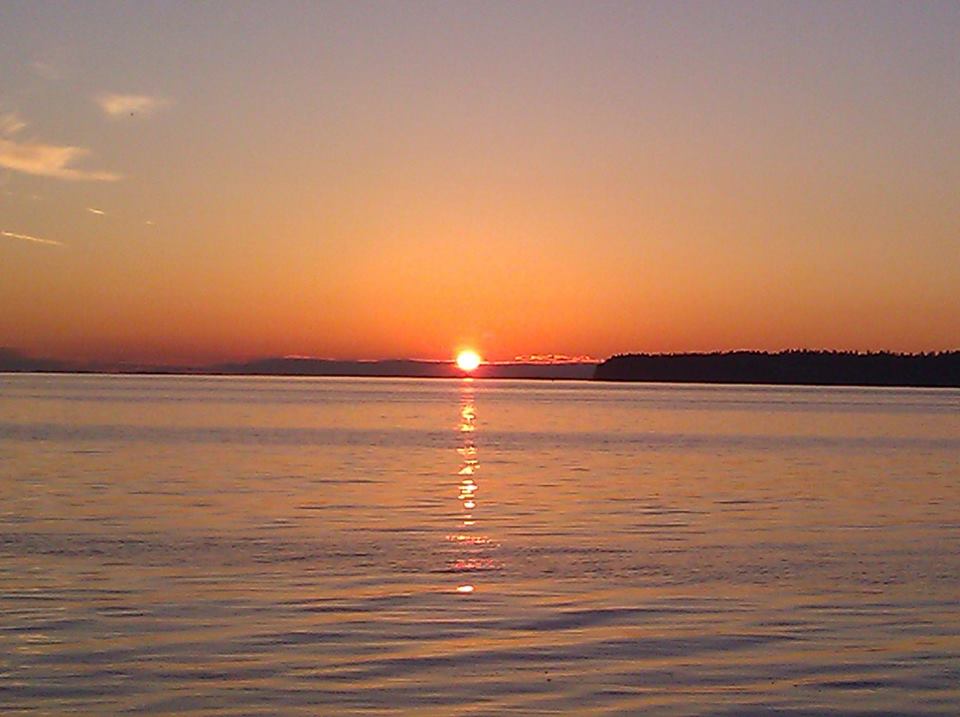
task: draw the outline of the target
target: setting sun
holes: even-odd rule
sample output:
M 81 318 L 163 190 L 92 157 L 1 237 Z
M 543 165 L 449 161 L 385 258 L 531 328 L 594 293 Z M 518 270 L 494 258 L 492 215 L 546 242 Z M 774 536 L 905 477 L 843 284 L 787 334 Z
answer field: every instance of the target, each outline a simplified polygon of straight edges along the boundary
M 472 350 L 464 350 L 459 352 L 456 358 L 457 367 L 463 371 L 467 372 L 471 372 L 478 368 L 481 362 L 481 358 L 479 354 Z

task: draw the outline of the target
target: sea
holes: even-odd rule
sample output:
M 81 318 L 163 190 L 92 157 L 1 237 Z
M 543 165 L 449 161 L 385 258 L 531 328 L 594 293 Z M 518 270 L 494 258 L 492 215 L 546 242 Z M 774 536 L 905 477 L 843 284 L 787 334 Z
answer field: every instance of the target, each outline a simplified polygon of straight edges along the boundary
M 960 391 L 947 389 L 729 386 L 534 381 L 0 374 L 0 715 L 960 715 Z

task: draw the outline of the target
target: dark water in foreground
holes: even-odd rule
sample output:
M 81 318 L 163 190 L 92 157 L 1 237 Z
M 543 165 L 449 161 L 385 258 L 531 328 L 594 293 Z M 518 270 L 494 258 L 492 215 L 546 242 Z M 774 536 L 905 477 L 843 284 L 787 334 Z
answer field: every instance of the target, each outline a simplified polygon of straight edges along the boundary
M 458 381 L 61 376 L 0 376 L 0 714 L 514 714 L 959 714 L 960 710 L 960 392 L 951 390 L 642 386 Z

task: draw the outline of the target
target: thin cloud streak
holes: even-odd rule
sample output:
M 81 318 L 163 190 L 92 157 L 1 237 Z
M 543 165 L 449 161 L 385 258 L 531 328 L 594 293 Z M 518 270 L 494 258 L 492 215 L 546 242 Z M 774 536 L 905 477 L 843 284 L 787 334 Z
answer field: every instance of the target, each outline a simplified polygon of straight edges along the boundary
M 170 100 L 160 97 L 154 97 L 146 95 L 103 93 L 95 98 L 102 111 L 111 118 L 122 118 L 132 116 L 147 117 L 151 116 L 160 109 L 170 104 Z
M 522 363 L 551 364 L 590 363 L 599 363 L 600 359 L 587 355 L 547 354 L 530 354 L 528 355 L 519 355 L 514 357 L 514 361 Z
M 63 242 L 33 236 L 4 230 L 0 230 L 0 236 L 48 245 L 61 246 L 66 246 Z

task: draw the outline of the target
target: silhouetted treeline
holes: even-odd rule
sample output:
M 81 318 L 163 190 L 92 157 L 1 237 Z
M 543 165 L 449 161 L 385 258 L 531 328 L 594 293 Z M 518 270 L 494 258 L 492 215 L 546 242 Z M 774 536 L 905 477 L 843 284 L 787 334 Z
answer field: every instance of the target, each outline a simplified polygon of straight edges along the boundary
M 830 385 L 960 387 L 960 351 L 916 354 L 903 354 L 884 352 L 869 353 L 795 350 L 776 353 L 745 351 L 718 353 L 654 354 L 630 354 L 613 356 L 597 366 L 593 377 L 598 380 L 625 381 L 761 384 Z

